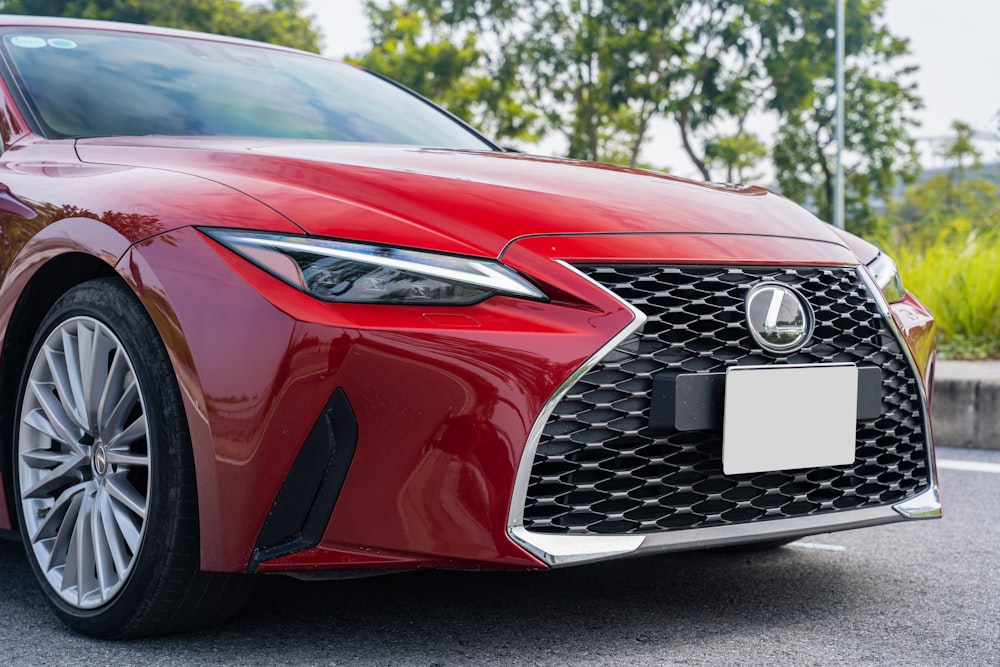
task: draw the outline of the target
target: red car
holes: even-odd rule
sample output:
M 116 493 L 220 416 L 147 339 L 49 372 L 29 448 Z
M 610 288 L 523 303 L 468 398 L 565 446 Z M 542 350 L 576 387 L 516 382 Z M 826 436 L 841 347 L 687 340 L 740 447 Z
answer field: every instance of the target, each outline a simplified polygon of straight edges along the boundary
M 0 184 L 2 480 L 0 528 L 19 532 L 44 595 L 66 624 L 89 635 L 119 637 L 181 630 L 220 620 L 236 608 L 249 573 L 283 573 L 312 578 L 421 568 L 534 569 L 677 550 L 741 544 L 778 544 L 804 535 L 940 515 L 927 403 L 934 360 L 932 315 L 903 289 L 890 258 L 765 189 L 691 182 L 657 173 L 507 152 L 418 96 L 364 70 L 293 50 L 225 38 L 127 24 L 3 17 Z

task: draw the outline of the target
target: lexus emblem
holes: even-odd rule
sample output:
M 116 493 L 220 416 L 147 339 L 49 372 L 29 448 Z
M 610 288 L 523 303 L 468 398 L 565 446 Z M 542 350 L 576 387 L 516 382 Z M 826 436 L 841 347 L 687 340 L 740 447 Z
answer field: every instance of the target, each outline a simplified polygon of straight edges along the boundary
M 751 288 L 747 294 L 745 304 L 746 317 L 750 332 L 757 343 L 765 349 L 773 352 L 786 353 L 797 351 L 807 342 L 813 332 L 814 318 L 811 308 L 798 292 L 787 286 L 774 282 L 761 282 Z

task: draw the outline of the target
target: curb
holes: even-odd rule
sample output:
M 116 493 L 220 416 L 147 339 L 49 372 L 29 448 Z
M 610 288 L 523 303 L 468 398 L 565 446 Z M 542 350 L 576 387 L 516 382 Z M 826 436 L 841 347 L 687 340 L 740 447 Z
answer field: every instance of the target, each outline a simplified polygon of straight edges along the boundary
M 1000 450 L 1000 361 L 940 361 L 936 364 L 932 404 L 932 422 L 936 446 L 957 447 L 976 449 Z

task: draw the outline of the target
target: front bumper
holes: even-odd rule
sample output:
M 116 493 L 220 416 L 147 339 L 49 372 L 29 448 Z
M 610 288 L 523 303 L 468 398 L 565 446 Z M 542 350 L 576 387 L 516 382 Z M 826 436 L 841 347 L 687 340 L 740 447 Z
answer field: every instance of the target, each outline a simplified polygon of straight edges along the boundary
M 790 239 L 685 235 L 627 235 L 530 238 L 511 245 L 503 260 L 544 284 L 550 304 L 496 297 L 471 307 L 425 309 L 412 306 L 330 305 L 310 298 L 189 228 L 146 240 L 127 254 L 118 267 L 149 309 L 171 353 L 188 412 L 198 475 L 203 568 L 239 572 L 249 567 L 262 530 L 310 432 L 333 394 L 342 390 L 356 419 L 358 445 L 319 543 L 256 564 L 259 572 L 434 568 L 535 568 L 627 554 L 725 544 L 828 531 L 901 519 L 915 503 L 926 516 L 940 511 L 932 478 L 929 493 L 892 507 L 847 511 L 833 515 L 635 536 L 558 536 L 526 531 L 520 514 L 536 441 L 553 405 L 585 368 L 630 332 L 640 318 L 632 306 L 558 261 L 636 261 L 669 263 L 850 265 L 856 260 L 841 246 Z M 910 336 L 926 340 L 918 326 Z

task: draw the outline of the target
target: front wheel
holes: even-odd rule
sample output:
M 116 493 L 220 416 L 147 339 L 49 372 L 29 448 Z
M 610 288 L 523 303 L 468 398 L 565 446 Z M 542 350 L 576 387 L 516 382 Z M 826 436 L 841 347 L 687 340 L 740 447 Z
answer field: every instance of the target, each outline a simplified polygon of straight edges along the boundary
M 231 614 L 239 600 L 240 581 L 236 576 L 199 572 L 197 497 L 191 447 L 180 394 L 167 353 L 149 316 L 129 289 L 116 279 L 99 279 L 78 286 L 61 297 L 47 315 L 35 337 L 21 383 L 15 438 L 15 487 L 20 528 L 31 566 L 47 599 L 64 622 L 77 631 L 96 637 L 130 637 L 179 631 L 213 623 Z

